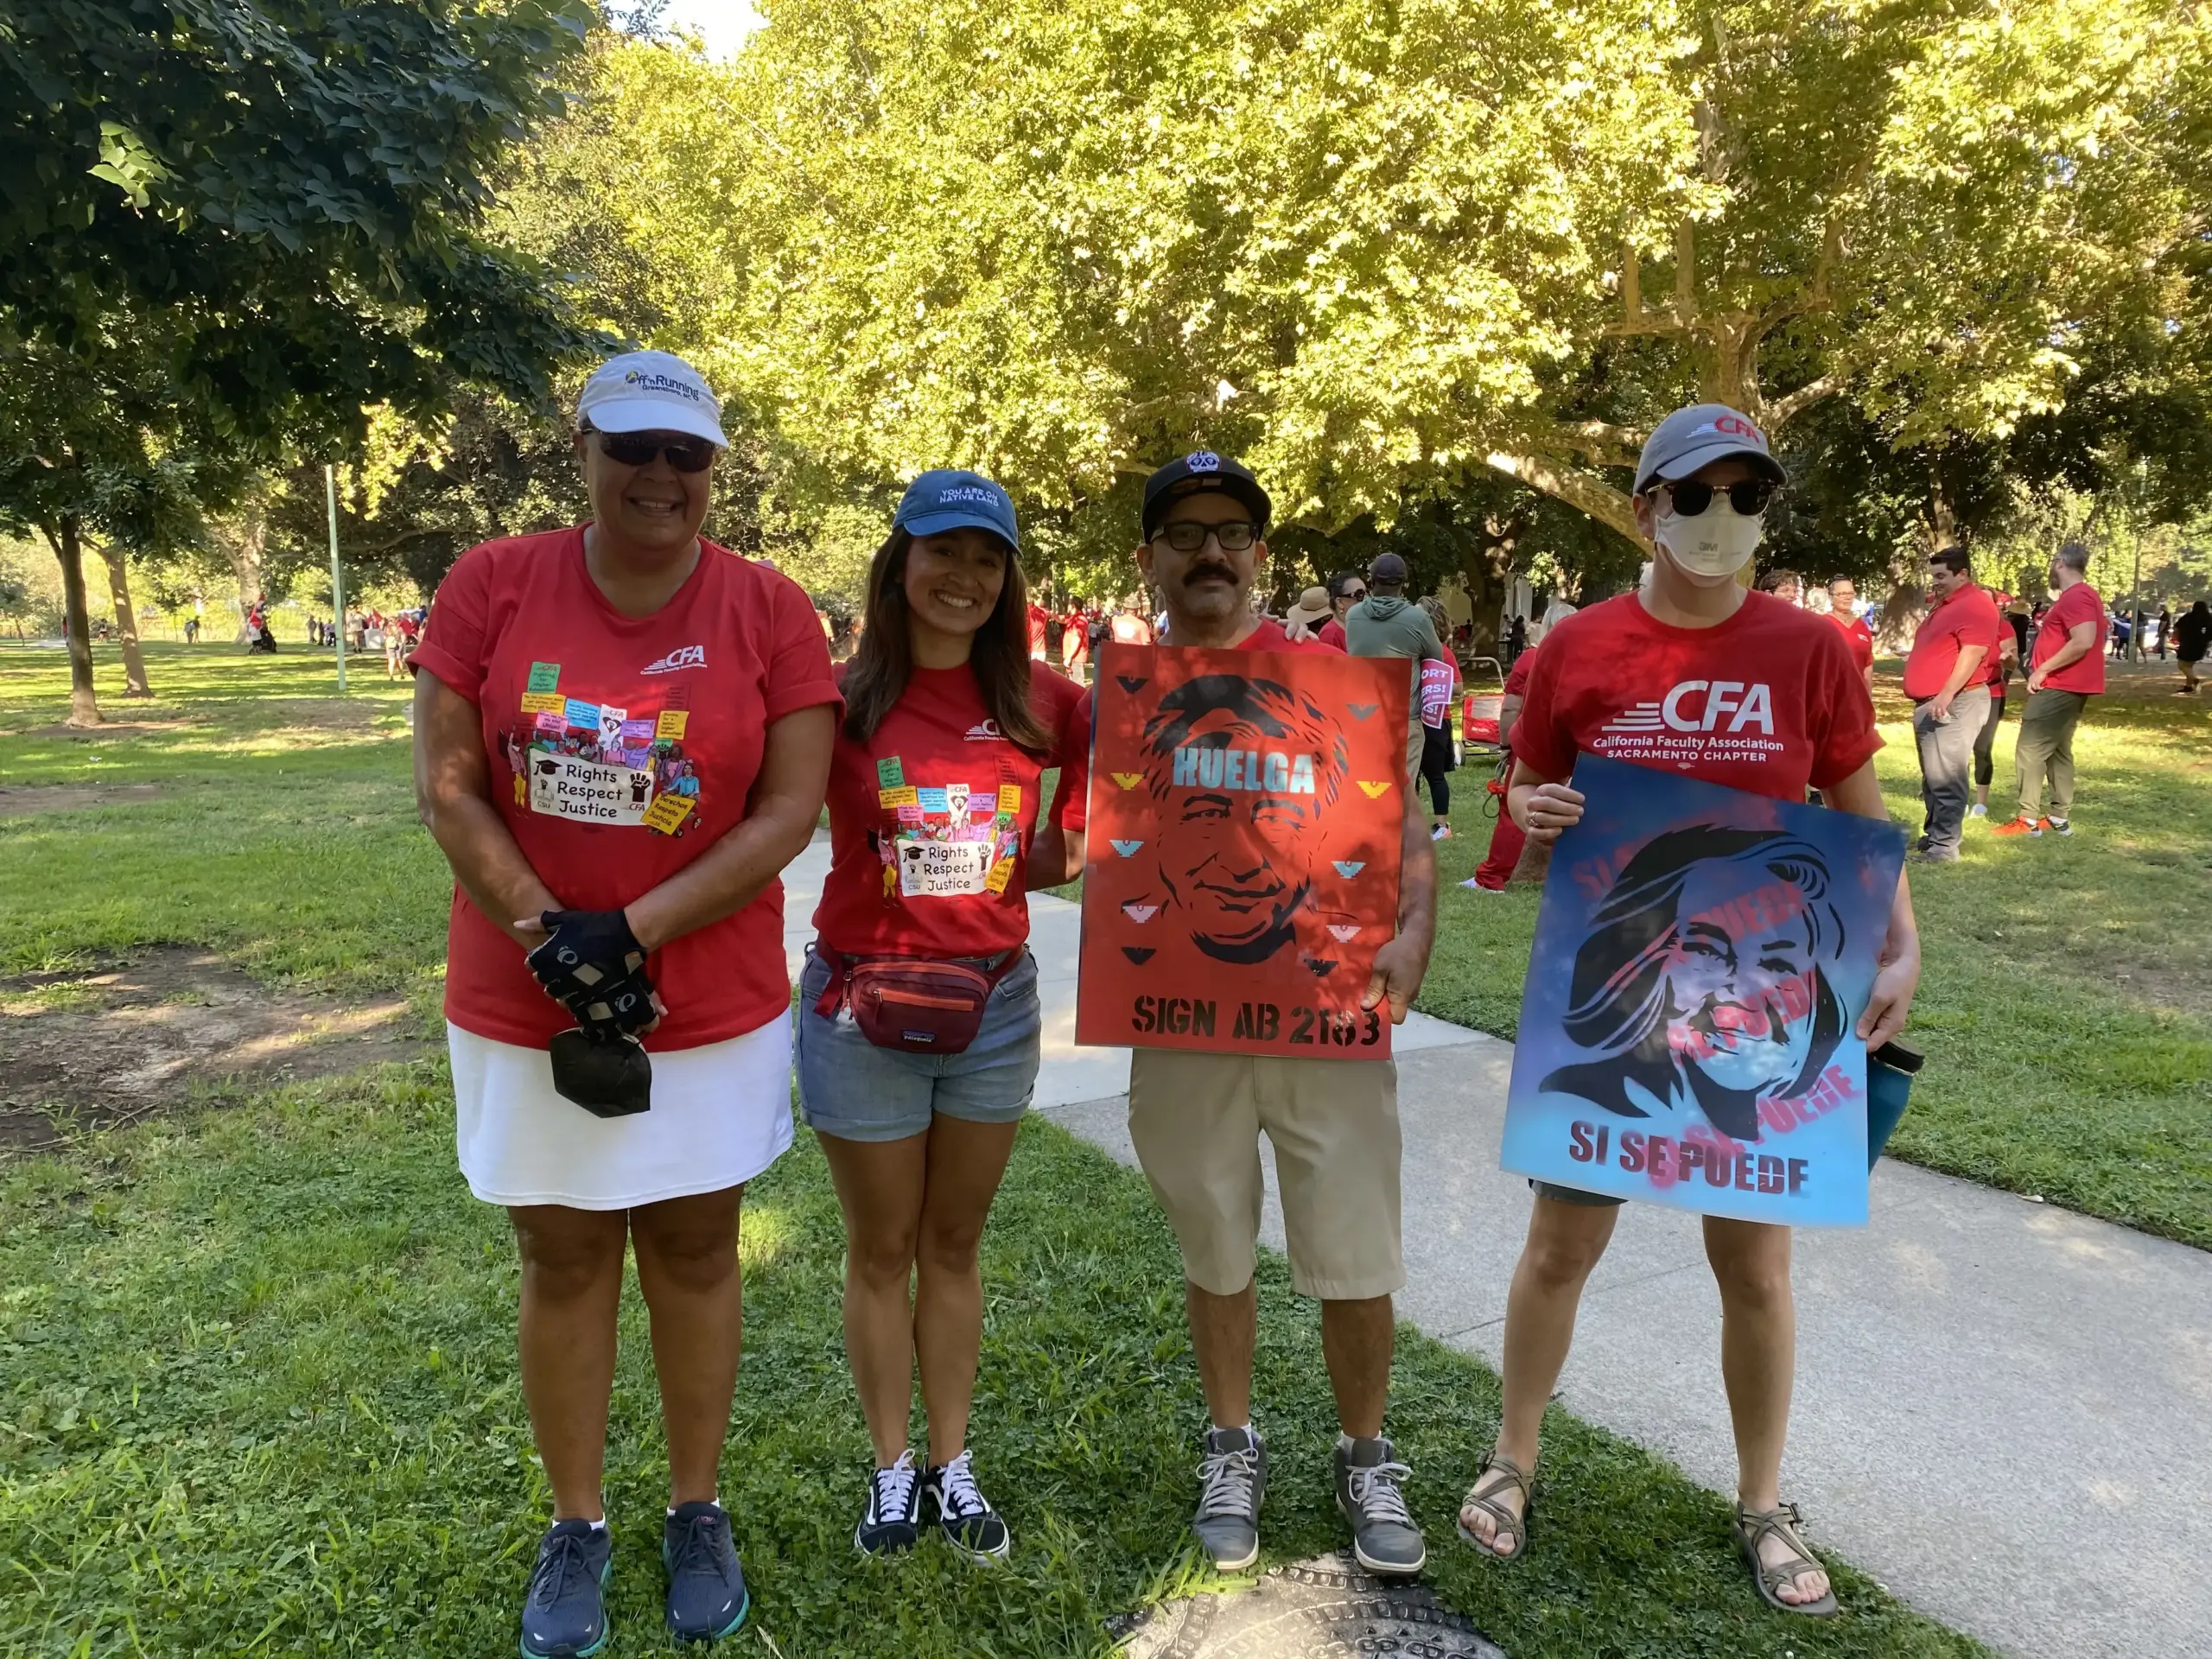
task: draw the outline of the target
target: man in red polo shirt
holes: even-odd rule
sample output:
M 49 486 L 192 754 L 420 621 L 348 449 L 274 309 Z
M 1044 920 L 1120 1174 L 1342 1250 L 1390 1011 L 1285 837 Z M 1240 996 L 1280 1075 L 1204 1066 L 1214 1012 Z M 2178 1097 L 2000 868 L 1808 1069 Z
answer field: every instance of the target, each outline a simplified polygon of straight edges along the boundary
M 1904 670 L 1904 690 L 1915 704 L 1913 721 L 1923 785 L 1924 824 L 1916 855 L 1923 862 L 1948 862 L 1958 860 L 1969 794 L 1974 745 L 1988 715 L 1990 694 L 1986 680 L 1986 663 L 1998 624 L 1994 601 L 1973 581 L 1968 554 L 1955 545 L 1931 555 L 1929 568 L 1933 607 L 1918 628 Z
M 1828 584 L 1832 620 L 1850 643 L 1854 659 L 1871 696 L 1872 687 L 1874 645 L 1871 627 L 1858 613 L 1855 584 L 1852 578 L 1840 576 L 1832 579 Z
M 2105 690 L 2104 647 L 2109 622 L 2103 599 L 2086 580 L 2089 548 L 2078 542 L 2062 545 L 2046 572 L 2057 596 L 2044 615 L 2033 647 L 2016 757 L 2019 816 L 1993 832 L 2004 836 L 2069 835 L 2075 779 L 2071 740 L 2088 698 Z M 2049 791 L 2049 816 L 2043 811 L 2046 781 Z

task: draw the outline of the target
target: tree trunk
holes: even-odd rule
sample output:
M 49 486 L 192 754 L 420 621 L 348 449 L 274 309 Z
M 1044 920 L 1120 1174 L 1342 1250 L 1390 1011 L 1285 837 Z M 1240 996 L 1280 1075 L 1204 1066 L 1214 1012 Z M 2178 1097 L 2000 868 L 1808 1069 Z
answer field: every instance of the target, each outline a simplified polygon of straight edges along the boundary
M 1460 568 L 1472 611 L 1469 653 L 1502 658 L 1502 614 L 1514 567 L 1516 545 L 1525 524 L 1517 515 L 1501 523 L 1495 518 L 1486 518 L 1461 536 Z
M 233 643 L 251 644 L 252 639 L 245 620 L 263 591 L 262 563 L 268 529 L 266 514 L 258 500 L 248 503 L 243 512 L 236 541 L 226 539 L 224 545 L 237 585 L 238 606 L 238 628 Z
M 82 570 L 80 524 L 73 515 L 63 516 L 57 530 L 46 529 L 46 533 L 62 569 L 65 604 L 65 621 L 72 682 L 70 726 L 88 727 L 102 723 L 94 686 L 86 600 Z
M 99 550 L 107 568 L 113 612 L 126 670 L 126 696 L 141 698 L 152 696 L 144 662 L 128 583 L 126 556 L 122 549 L 104 545 Z

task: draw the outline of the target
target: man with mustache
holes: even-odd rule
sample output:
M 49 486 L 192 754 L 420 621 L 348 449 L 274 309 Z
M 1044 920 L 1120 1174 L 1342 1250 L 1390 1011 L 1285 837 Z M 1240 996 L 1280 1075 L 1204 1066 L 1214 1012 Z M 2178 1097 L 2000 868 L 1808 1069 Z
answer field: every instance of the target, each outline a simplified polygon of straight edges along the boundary
M 1257 1139 L 1265 1131 L 1275 1150 L 1294 1288 L 1322 1302 L 1322 1344 L 1341 1423 L 1334 1459 L 1338 1503 L 1352 1527 L 1356 1559 L 1371 1573 L 1409 1575 L 1425 1565 L 1425 1545 L 1401 1490 L 1409 1473 L 1382 1433 L 1393 1346 L 1392 1294 L 1405 1283 L 1401 1243 L 1400 1147 L 1395 1064 L 1388 1061 L 1315 1060 L 1145 1048 L 1133 1054 L 1129 1104 L 1131 1141 L 1181 1247 L 1186 1277 L 1186 1311 L 1211 1419 L 1205 1442 L 1194 1530 L 1219 1568 L 1241 1571 L 1257 1559 L 1267 1456 L 1249 1410 L 1257 1312 L 1253 1278 L 1263 1193 Z M 1165 604 L 1173 645 L 1274 652 L 1332 651 L 1312 638 L 1293 642 L 1278 622 L 1253 615 L 1247 601 L 1264 560 L 1271 500 L 1252 474 L 1235 461 L 1201 450 L 1155 471 L 1145 486 L 1137 564 Z M 1389 1003 L 1391 1020 L 1402 1022 L 1426 969 L 1433 937 L 1434 865 L 1427 824 L 1407 791 L 1397 937 L 1377 951 L 1363 1007 Z

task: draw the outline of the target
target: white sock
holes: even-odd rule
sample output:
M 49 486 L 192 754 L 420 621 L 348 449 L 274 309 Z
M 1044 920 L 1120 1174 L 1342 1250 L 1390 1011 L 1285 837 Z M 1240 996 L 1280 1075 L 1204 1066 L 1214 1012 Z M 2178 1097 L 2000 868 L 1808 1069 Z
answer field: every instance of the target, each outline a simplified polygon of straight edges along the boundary
M 1243 1426 L 1228 1427 L 1217 1424 L 1213 1425 L 1217 1433 L 1243 1433 L 1249 1435 L 1252 1431 L 1251 1423 L 1248 1421 Z
M 588 1523 L 594 1533 L 605 1533 L 607 1529 L 607 1524 L 604 1517 L 593 1521 Z
M 675 1506 L 669 1506 L 666 1510 L 667 1518 L 674 1518 L 676 1512 Z M 719 1498 L 718 1494 L 709 1501 L 719 1507 Z

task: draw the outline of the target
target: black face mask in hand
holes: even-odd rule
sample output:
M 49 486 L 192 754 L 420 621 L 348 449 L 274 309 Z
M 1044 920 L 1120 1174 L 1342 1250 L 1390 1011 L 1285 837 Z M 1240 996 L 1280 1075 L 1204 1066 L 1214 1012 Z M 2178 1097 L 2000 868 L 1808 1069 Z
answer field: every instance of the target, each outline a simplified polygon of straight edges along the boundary
M 643 1112 L 650 1108 L 652 1064 L 634 1035 L 656 1020 L 651 981 L 645 970 L 645 954 L 620 912 L 548 911 L 540 917 L 550 936 L 525 958 L 539 983 L 580 1021 L 579 1028 L 558 1034 L 550 1046 L 554 1084 L 557 1093 L 600 1116 L 613 1117 Z

